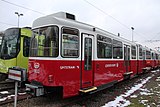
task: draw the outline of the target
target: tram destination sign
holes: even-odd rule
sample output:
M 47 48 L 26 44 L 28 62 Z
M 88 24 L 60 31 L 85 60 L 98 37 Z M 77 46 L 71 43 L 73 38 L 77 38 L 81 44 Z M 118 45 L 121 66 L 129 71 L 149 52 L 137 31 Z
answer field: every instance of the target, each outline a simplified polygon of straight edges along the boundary
M 27 73 L 26 69 L 18 68 L 9 68 L 8 71 L 8 78 L 16 81 L 23 82 L 21 81 L 26 81 Z

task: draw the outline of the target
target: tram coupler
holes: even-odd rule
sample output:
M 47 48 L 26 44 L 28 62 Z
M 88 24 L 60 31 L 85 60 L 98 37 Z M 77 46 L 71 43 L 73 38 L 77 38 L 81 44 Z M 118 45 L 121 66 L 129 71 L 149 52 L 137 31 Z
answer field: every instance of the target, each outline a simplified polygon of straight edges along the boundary
M 26 85 L 26 92 L 32 95 L 37 97 L 40 96 L 44 95 L 44 90 L 43 86 L 39 85 L 28 84 L 24 84 Z

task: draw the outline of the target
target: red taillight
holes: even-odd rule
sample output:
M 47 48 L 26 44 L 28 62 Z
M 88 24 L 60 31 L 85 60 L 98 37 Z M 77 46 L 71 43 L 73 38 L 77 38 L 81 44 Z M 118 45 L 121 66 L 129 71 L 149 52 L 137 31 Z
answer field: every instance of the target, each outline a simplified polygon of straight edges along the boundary
M 49 83 L 53 82 L 53 75 L 49 75 L 48 78 L 48 82 L 51 82 Z

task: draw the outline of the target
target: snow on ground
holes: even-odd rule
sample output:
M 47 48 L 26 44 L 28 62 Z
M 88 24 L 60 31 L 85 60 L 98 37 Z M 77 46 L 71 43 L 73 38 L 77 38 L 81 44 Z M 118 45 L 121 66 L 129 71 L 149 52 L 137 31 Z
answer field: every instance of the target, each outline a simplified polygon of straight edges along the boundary
M 6 99 L 10 99 L 16 95 L 10 95 L 6 97 L 8 98 Z
M 160 81 L 160 77 L 157 77 L 156 81 Z
M 16 95 L 8 95 L 8 96 L 1 98 L 1 95 L 0 98 L 0 102 L 4 101 L 8 99 L 10 99 Z M 9 92 L 7 91 L 4 91 L 0 92 L 2 94 L 9 94 Z M 23 95 L 27 93 L 25 93 L 18 93 L 18 95 Z
M 147 100 L 141 100 L 141 103 L 144 104 L 149 101 Z
M 8 95 L 8 96 L 1 98 L 0 97 L 0 102 L 4 101 L 8 99 L 10 99 L 16 95 Z
M 139 95 L 151 95 L 155 93 L 149 93 L 151 92 L 147 89 L 144 89 L 140 88 L 140 91 L 143 91 L 139 93 L 141 94 Z
M 140 88 L 141 91 L 146 92 L 151 92 L 147 89 Z
M 1 91 L 3 92 L 0 92 L 2 94 L 8 94 L 10 92 L 6 91 Z
M 131 98 L 137 98 L 137 95 L 133 95 L 131 96 L 129 97 Z
M 25 95 L 27 93 L 25 92 L 21 93 L 18 93 L 18 95 Z
M 125 92 L 126 93 L 121 95 L 117 97 L 116 97 L 114 101 L 111 101 L 107 103 L 103 106 L 101 107 L 125 107 L 131 104 L 130 101 L 126 100 L 127 96 L 128 97 L 136 91 L 140 89 L 141 89 L 142 86 L 154 76 L 152 74 L 152 76 L 147 78 L 144 80 L 142 80 L 142 82 L 134 86 L 129 90 Z
M 142 92 L 140 92 L 140 95 L 151 95 L 155 93 Z
M 0 102 L 3 101 L 4 101 L 8 98 L 6 97 L 4 98 L 0 98 Z

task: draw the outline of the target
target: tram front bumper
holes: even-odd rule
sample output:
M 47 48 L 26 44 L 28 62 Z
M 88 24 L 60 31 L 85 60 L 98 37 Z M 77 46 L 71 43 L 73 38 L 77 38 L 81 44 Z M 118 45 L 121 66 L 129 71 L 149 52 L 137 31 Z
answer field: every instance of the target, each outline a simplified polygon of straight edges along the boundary
M 26 92 L 34 96 L 40 96 L 44 95 L 44 87 L 39 85 L 28 84 L 24 84 L 26 85 Z

